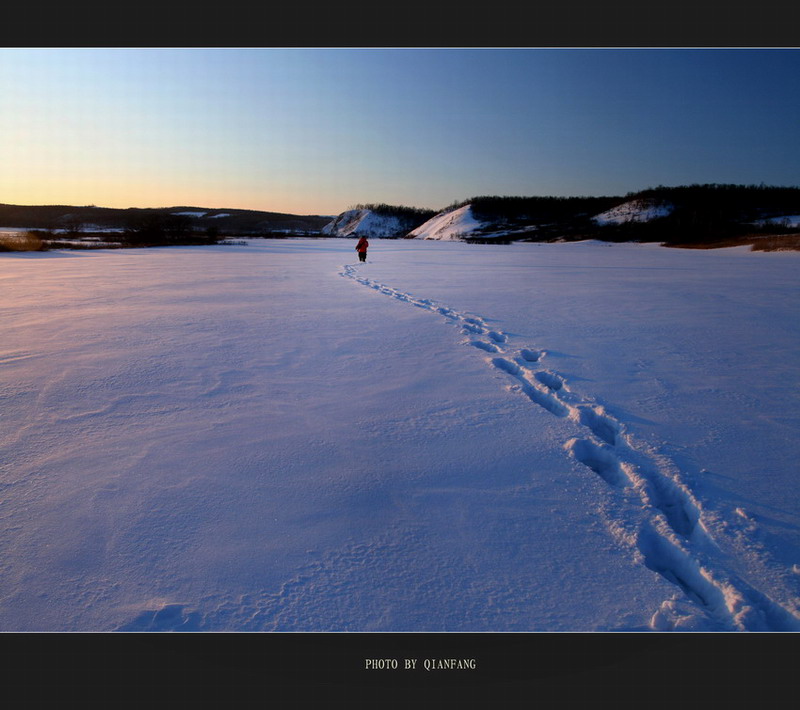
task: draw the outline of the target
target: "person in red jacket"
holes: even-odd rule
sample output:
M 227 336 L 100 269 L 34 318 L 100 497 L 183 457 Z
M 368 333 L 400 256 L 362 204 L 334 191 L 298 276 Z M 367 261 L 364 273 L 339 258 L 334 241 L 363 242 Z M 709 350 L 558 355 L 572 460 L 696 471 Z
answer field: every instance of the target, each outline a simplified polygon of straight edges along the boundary
M 360 262 L 365 262 L 367 254 L 367 249 L 369 245 L 368 241 L 365 236 L 361 236 L 355 248 L 358 253 Z

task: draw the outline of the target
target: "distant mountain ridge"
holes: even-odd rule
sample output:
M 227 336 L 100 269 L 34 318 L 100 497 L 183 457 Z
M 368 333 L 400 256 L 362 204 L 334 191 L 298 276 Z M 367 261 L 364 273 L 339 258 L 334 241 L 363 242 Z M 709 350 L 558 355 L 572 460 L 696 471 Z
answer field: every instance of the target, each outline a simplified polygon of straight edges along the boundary
M 220 209 L 186 206 L 179 206 L 155 208 L 108 208 L 93 206 L 44 205 L 32 206 L 0 204 L 0 227 L 24 227 L 34 229 L 89 231 L 120 231 L 139 223 L 145 218 L 178 216 L 185 218 L 194 229 L 203 230 L 213 226 L 223 233 L 242 235 L 258 235 L 276 232 L 317 234 L 331 220 L 330 216 L 304 215 L 240 209 Z
M 168 231 L 209 235 L 354 237 L 435 239 L 481 242 L 540 241 L 596 239 L 607 241 L 658 241 L 670 244 L 717 242 L 750 234 L 800 233 L 800 187 L 720 184 L 697 184 L 671 187 L 659 186 L 623 196 L 580 197 L 516 196 L 478 196 L 435 210 L 384 204 L 358 204 L 336 216 L 300 215 L 252 210 L 182 206 L 155 208 L 114 208 L 56 205 L 23 206 L 0 203 L 0 227 L 77 232 L 145 232 L 147 225 L 160 220 Z
M 389 208 L 350 210 L 341 214 L 322 230 L 332 236 L 400 236 L 406 238 L 492 242 L 597 239 L 608 241 L 660 241 L 668 244 L 717 241 L 759 232 L 768 234 L 800 231 L 800 188 L 756 185 L 704 184 L 672 187 L 660 186 L 624 196 L 580 197 L 554 197 L 478 196 L 452 205 L 421 220 L 404 234 L 398 232 L 397 225 L 387 228 Z

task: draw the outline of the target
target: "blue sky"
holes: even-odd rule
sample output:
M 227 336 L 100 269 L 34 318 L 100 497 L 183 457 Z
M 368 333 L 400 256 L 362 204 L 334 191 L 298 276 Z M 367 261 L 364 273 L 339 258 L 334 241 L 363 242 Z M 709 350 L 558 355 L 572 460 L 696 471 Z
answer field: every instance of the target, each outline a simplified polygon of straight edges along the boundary
M 112 207 L 181 205 L 259 209 L 304 214 L 335 214 L 360 201 L 438 208 L 475 195 L 618 195 L 652 186 L 706 182 L 800 185 L 800 49 L 252 49 L 0 49 L 0 202 L 19 204 L 93 204 Z

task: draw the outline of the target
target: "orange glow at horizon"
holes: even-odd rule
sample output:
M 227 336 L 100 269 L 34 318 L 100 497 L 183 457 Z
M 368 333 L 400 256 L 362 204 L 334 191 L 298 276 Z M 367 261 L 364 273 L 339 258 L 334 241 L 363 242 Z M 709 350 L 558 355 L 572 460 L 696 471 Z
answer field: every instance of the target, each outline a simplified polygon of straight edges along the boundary
M 182 206 L 202 207 L 210 209 L 243 209 L 303 215 L 322 214 L 337 214 L 347 208 L 350 204 L 332 205 L 328 211 L 317 209 L 319 201 L 281 189 L 262 191 L 251 189 L 221 191 L 218 186 L 201 187 L 190 185 L 161 185 L 153 181 L 148 181 L 144 184 L 135 184 L 114 180 L 97 179 L 86 176 L 63 181 L 57 175 L 43 175 L 36 181 L 28 179 L 24 182 L 0 178 L 0 203 L 16 205 L 48 205 L 93 206 L 119 209 Z

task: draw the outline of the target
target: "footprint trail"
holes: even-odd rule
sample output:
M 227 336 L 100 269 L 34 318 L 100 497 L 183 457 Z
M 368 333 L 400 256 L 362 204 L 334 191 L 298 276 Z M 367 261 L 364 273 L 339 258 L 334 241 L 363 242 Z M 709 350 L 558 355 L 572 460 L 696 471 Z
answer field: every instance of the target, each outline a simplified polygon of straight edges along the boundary
M 344 265 L 340 275 L 370 289 L 441 316 L 460 328 L 467 344 L 481 351 L 487 364 L 512 380 L 511 389 L 525 395 L 533 404 L 574 424 L 576 435 L 563 444 L 567 454 L 610 486 L 613 501 L 606 524 L 619 542 L 631 549 L 635 558 L 676 587 L 676 597 L 663 603 L 651 620 L 651 628 L 658 630 L 694 628 L 733 631 L 799 631 L 800 619 L 747 583 L 730 570 L 703 522 L 703 509 L 674 465 L 635 440 L 622 422 L 595 401 L 572 391 L 565 376 L 547 367 L 547 351 L 534 347 L 512 348 L 508 334 L 489 326 L 486 320 L 474 314 L 465 314 L 427 298 L 419 298 L 361 275 L 354 265 Z

